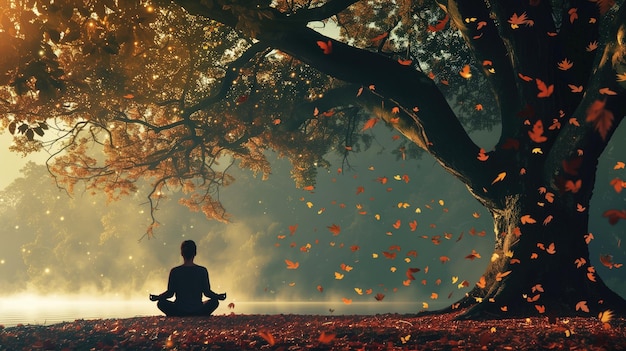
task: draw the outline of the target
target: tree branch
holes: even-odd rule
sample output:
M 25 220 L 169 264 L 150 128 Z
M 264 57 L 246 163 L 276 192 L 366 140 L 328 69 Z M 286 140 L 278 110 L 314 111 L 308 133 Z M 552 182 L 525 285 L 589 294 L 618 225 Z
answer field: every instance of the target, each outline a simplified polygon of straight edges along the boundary
M 329 18 L 337 14 L 353 4 L 360 0 L 332 0 L 327 2 L 321 6 L 315 8 L 303 9 L 299 10 L 294 14 L 288 17 L 290 21 L 295 21 L 303 23 L 306 23 L 314 21 L 321 21 Z
M 456 1 L 450 0 L 445 3 L 448 14 L 463 36 L 468 46 L 479 64 L 481 64 L 483 73 L 491 85 L 499 107 L 502 129 L 499 144 L 512 137 L 518 132 L 519 123 L 512 123 L 510 116 L 514 116 L 523 106 L 516 89 L 519 80 L 513 68 L 510 54 L 498 31 L 497 24 L 490 17 L 490 9 L 483 0 Z

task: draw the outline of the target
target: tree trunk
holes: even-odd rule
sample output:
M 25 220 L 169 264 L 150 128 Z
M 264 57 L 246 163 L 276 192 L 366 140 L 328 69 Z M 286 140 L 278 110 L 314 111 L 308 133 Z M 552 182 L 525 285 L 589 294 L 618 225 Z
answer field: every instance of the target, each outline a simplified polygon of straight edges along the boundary
M 593 315 L 609 309 L 620 314 L 626 312 L 626 301 L 606 286 L 596 272 L 589 259 L 588 241 L 592 239 L 588 231 L 588 210 L 576 205 L 572 206 L 557 194 L 546 191 L 509 196 L 503 209 L 490 209 L 493 215 L 496 236 L 494 253 L 484 275 L 468 295 L 450 308 L 468 308 L 461 318 L 479 319 L 524 317 L 543 314 L 551 317 L 579 315 Z

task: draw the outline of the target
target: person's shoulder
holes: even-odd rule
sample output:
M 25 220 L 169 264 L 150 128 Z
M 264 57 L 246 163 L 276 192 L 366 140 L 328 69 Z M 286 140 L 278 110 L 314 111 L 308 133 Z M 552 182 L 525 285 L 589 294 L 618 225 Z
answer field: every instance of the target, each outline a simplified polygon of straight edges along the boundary
M 203 266 L 199 265 L 195 265 L 194 268 L 199 271 L 204 272 L 208 272 L 207 268 Z

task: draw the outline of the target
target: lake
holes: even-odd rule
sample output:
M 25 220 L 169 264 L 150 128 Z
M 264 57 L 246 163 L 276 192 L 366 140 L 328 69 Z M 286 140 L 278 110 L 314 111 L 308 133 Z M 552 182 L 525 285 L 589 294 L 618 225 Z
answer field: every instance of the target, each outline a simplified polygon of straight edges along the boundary
M 53 298 L 0 298 L 0 325 L 7 327 L 14 326 L 18 324 L 47 325 L 80 319 L 93 319 L 126 318 L 141 316 L 152 316 L 161 314 L 155 303 L 148 300 L 112 300 Z M 415 302 L 357 302 L 348 305 L 341 302 L 285 302 L 263 301 L 234 302 L 234 308 L 227 307 L 231 301 L 225 300 L 213 314 L 220 315 L 233 313 L 238 314 L 283 314 L 350 315 L 354 314 L 367 315 L 389 313 L 415 313 L 422 307 Z

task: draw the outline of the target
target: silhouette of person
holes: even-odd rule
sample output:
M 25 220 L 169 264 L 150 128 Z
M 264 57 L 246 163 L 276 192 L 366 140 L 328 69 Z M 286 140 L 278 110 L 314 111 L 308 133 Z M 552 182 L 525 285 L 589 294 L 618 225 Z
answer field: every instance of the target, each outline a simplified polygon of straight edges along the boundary
M 226 299 L 226 293 L 218 294 L 212 291 L 210 287 L 208 272 L 205 267 L 193 263 L 197 250 L 195 242 L 191 240 L 186 240 L 181 245 L 181 254 L 184 260 L 182 265 L 172 268 L 169 275 L 167 290 L 159 295 L 149 295 L 150 301 L 158 301 L 157 306 L 166 316 L 207 316 L 213 313 L 217 308 L 220 300 Z M 210 299 L 202 302 L 202 294 Z M 176 295 L 175 301 L 167 300 Z

